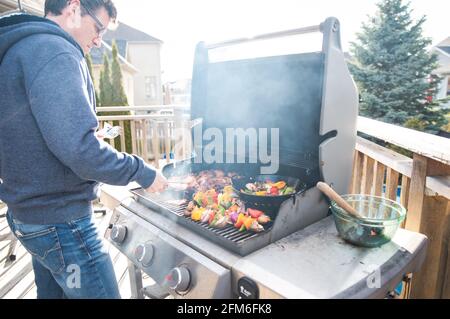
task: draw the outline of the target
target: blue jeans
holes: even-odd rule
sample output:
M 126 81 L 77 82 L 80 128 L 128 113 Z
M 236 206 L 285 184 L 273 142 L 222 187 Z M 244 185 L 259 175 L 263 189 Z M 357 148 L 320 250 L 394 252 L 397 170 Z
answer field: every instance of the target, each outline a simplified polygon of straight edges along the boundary
M 63 298 L 76 299 L 119 299 L 120 295 L 110 255 L 105 250 L 91 215 L 62 224 L 44 225 L 38 225 L 24 224 L 14 219 L 8 211 L 7 219 L 13 233 L 32 256 L 32 261 L 37 289 L 37 299 L 59 299 Z

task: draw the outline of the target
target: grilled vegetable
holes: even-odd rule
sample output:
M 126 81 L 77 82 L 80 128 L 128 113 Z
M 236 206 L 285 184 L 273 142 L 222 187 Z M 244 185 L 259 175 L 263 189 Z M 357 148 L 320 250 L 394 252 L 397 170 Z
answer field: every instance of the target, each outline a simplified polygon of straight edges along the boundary
M 185 212 L 185 216 L 202 223 L 207 223 L 210 227 L 219 228 L 225 227 L 229 224 L 233 225 L 241 231 L 252 231 L 259 232 L 264 230 L 263 224 L 270 222 L 270 217 L 266 216 L 262 211 L 250 208 L 246 210 L 244 205 L 236 196 L 231 187 L 229 187 L 222 193 L 218 193 L 213 189 L 203 192 L 198 192 L 194 194 L 193 201 L 189 202 Z
M 234 212 L 229 215 L 230 221 L 232 224 L 236 224 L 239 214 L 238 212 Z
M 233 187 L 229 185 L 227 186 L 225 186 L 223 190 L 224 193 L 229 193 L 233 194 L 234 192 Z
M 250 230 L 252 225 L 255 220 L 256 222 L 256 220 L 249 216 L 248 217 L 247 215 L 246 220 L 244 220 L 243 224 L 247 230 Z
M 253 218 L 258 219 L 262 214 L 263 216 L 263 212 L 255 209 L 248 208 L 247 211 L 249 215 Z
M 233 204 L 232 199 L 232 197 L 230 193 L 224 193 L 218 196 L 219 204 L 225 208 L 226 209 L 230 208 Z
M 202 207 L 203 205 L 203 201 L 204 193 L 202 192 L 198 192 L 194 194 L 193 198 L 194 202 L 198 205 L 196 206 Z
M 260 182 L 250 183 L 246 184 L 245 189 L 241 189 L 241 192 L 252 195 L 261 196 L 274 196 L 287 195 L 295 193 L 295 189 L 293 187 L 289 187 L 285 181 L 279 181 L 275 183 L 269 181 L 264 182 Z
M 280 190 L 285 188 L 287 184 L 285 184 L 287 183 L 283 181 L 279 181 L 279 182 L 273 184 L 273 186 Z
M 280 192 L 278 188 L 274 186 L 272 186 L 270 190 L 270 195 L 277 196 L 278 196 Z
M 208 190 L 205 195 L 206 195 L 206 199 L 207 205 L 212 205 L 216 203 L 218 203 L 218 195 L 214 189 L 210 189 L 212 190 Z
M 219 214 L 215 213 L 212 219 L 210 218 L 209 226 L 214 227 L 220 216 Z
M 287 187 L 283 190 L 282 191 L 282 195 L 286 195 L 295 193 L 295 189 L 292 187 Z
M 214 220 L 214 219 L 216 215 L 215 211 L 211 210 L 209 215 L 208 224 L 211 225 Z
M 191 215 L 191 219 L 195 221 L 200 221 L 202 217 L 203 213 L 206 209 L 201 207 L 196 207 L 193 211 Z
M 267 192 L 265 191 L 259 191 L 255 192 L 255 195 L 260 196 L 266 196 L 267 194 Z
M 241 228 L 243 225 L 245 218 L 246 220 L 246 215 L 241 213 L 238 217 L 236 222 L 235 225 L 236 228 Z

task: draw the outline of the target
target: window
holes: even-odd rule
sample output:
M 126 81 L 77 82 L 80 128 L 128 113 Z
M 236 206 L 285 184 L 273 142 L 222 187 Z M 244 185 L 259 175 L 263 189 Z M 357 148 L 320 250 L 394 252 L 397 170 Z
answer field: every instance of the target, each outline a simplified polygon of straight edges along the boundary
M 145 78 L 145 95 L 147 99 L 155 100 L 157 99 L 156 82 L 156 77 L 152 76 L 148 76 L 146 77 Z

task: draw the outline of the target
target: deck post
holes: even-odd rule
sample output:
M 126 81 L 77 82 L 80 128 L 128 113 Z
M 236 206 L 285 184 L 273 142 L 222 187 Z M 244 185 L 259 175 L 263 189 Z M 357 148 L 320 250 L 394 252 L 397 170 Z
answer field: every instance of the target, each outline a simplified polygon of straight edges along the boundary
M 425 234 L 429 239 L 429 243 L 427 255 L 423 268 L 413 278 L 411 296 L 413 298 L 442 298 L 443 285 L 448 286 L 444 282 L 446 273 L 448 245 L 444 244 L 448 241 L 449 232 L 448 221 L 449 216 L 448 199 L 440 196 L 427 196 L 426 191 L 426 178 L 429 176 L 439 176 L 448 174 L 448 166 L 444 165 L 422 155 L 414 154 L 408 205 L 408 210 L 406 224 L 406 229 Z

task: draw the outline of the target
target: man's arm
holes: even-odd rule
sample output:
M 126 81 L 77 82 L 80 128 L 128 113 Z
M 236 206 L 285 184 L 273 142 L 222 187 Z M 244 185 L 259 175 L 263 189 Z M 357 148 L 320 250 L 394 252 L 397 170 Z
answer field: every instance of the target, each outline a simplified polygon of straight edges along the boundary
M 155 170 L 148 165 L 139 157 L 118 152 L 95 136 L 95 132 L 98 126 L 98 122 L 89 101 L 89 96 L 81 65 L 77 59 L 69 54 L 64 53 L 55 57 L 42 68 L 31 84 L 29 91 L 29 98 L 32 111 L 47 146 L 54 155 L 80 177 L 87 180 L 93 180 L 114 185 L 125 185 L 134 180 L 143 187 L 147 188 L 151 186 L 155 178 Z

